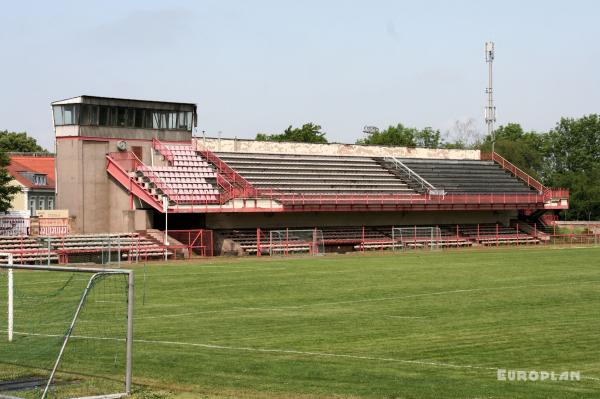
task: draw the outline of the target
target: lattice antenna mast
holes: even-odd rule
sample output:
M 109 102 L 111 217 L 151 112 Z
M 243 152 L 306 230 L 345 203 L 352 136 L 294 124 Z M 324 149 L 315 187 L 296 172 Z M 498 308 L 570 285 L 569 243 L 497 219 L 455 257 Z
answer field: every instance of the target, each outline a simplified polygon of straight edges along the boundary
M 495 150 L 495 139 L 494 124 L 496 121 L 496 109 L 494 105 L 493 94 L 493 61 L 495 57 L 494 42 L 485 42 L 485 52 L 486 62 L 488 65 L 488 87 L 486 88 L 486 92 L 488 95 L 488 103 L 485 109 L 485 119 L 488 129 L 488 134 L 492 140 L 492 152 L 496 151 Z

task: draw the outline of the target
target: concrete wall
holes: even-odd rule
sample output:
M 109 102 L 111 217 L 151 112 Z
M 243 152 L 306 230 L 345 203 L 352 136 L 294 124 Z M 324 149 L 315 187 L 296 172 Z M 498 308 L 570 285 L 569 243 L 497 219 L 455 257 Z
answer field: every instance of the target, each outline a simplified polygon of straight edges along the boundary
M 480 159 L 480 150 L 432 149 L 366 145 L 344 144 L 317 144 L 282 142 L 269 142 L 241 139 L 219 138 L 194 138 L 195 146 L 200 149 L 207 148 L 211 151 L 218 152 L 265 153 L 316 155 L 370 156 L 379 157 L 390 156 L 412 158 L 464 159 Z
M 57 190 L 56 209 L 69 209 L 70 215 L 74 218 L 73 231 L 79 233 L 125 232 L 144 229 L 150 227 L 150 218 L 145 210 L 130 210 L 130 197 L 126 190 L 109 176 L 106 170 L 106 153 L 117 151 L 116 145 L 119 140 L 102 140 L 58 139 L 56 147 Z M 151 142 L 143 141 L 135 141 L 130 144 L 142 147 L 142 158 L 145 163 L 151 164 Z
M 510 219 L 517 217 L 517 211 L 458 211 L 454 212 L 440 211 L 434 211 L 428 212 L 418 211 L 416 212 L 356 212 L 352 213 L 340 212 L 277 213 L 239 214 L 234 215 L 228 214 L 210 214 L 206 216 L 206 227 L 210 229 L 251 228 L 283 228 L 327 226 L 359 226 L 404 225 L 426 225 L 486 223 L 500 223 L 508 226 Z

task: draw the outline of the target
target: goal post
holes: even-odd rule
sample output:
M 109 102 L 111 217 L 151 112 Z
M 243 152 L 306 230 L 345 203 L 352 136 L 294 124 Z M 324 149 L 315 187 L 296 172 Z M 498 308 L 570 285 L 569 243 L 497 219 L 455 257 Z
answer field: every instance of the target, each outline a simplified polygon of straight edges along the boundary
M 439 249 L 442 243 L 442 233 L 440 227 L 430 227 L 414 226 L 412 227 L 392 227 L 392 231 L 391 233 L 393 250 L 400 249 Z
M 320 255 L 325 254 L 323 233 L 321 229 L 295 229 L 269 230 L 269 254 L 272 256 L 278 255 L 301 254 Z
M 6 324 L 0 319 L 0 330 L 6 328 L 7 338 L 0 338 L 0 397 L 34 397 L 39 398 L 70 397 L 118 398 L 131 394 L 132 382 L 134 275 L 133 270 L 117 269 L 22 265 L 12 265 L 12 257 L 0 253 L 0 284 L 5 277 L 8 283 L 1 285 L 0 304 L 5 301 L 7 312 Z

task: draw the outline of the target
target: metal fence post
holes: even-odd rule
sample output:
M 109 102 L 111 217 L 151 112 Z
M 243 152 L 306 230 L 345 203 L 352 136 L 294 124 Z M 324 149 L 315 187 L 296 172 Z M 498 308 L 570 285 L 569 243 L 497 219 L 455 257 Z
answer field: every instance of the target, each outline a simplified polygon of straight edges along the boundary
M 128 274 L 128 291 L 127 326 L 126 369 L 126 376 L 125 387 L 127 395 L 131 393 L 132 379 L 133 351 L 133 320 L 134 298 L 134 290 L 135 286 L 134 277 L 134 273 L 131 269 Z
M 8 296 L 7 301 L 8 309 L 8 324 L 7 322 L 8 341 L 12 343 L 13 337 L 14 315 L 14 280 L 13 269 L 9 267 L 8 272 Z M 7 262 L 11 267 L 13 264 L 13 254 L 9 253 Z

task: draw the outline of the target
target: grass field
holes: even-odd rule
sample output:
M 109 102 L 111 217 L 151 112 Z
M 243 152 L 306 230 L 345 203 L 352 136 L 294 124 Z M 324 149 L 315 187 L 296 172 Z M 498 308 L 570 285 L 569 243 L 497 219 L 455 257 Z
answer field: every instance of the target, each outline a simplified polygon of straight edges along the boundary
M 394 255 L 331 256 L 319 258 L 248 258 L 136 267 L 135 348 L 134 380 L 138 397 L 301 398 L 599 398 L 600 390 L 600 248 L 547 249 L 543 248 L 511 248 L 480 251 L 411 252 Z M 498 382 L 497 369 L 581 372 L 581 381 Z M 0 340 L 0 369 L 3 354 L 11 350 L 5 340 Z M 3 319 L 0 328 L 7 328 Z

